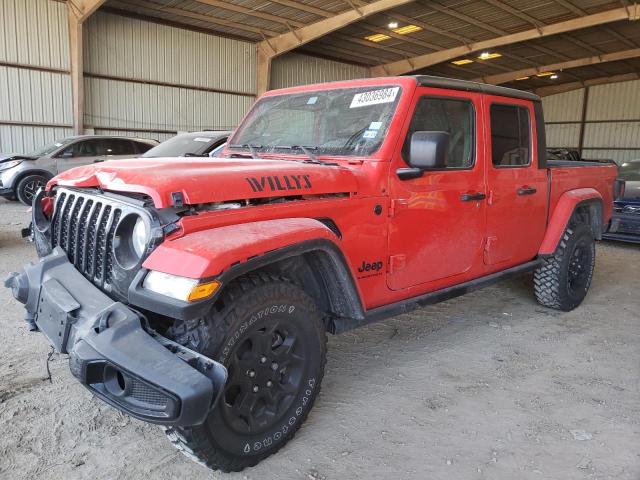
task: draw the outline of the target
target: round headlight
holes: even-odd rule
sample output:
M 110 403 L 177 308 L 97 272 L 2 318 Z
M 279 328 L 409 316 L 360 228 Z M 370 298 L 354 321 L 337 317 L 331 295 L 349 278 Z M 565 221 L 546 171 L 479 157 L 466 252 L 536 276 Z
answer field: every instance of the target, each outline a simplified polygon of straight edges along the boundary
M 144 254 L 148 241 L 148 233 L 146 224 L 142 218 L 138 216 L 138 218 L 133 229 L 132 241 L 132 245 L 134 250 L 136 254 L 139 258 Z
M 113 246 L 116 260 L 121 267 L 128 270 L 136 266 L 145 253 L 149 239 L 150 232 L 146 222 L 141 216 L 134 214 L 128 214 L 120 221 L 116 230 Z

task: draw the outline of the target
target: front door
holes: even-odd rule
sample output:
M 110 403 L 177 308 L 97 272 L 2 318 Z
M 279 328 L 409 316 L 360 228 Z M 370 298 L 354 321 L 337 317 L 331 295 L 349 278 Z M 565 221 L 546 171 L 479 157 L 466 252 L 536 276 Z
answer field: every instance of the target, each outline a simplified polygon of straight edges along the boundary
M 414 102 L 414 111 L 406 125 L 403 146 L 392 162 L 390 181 L 392 203 L 390 212 L 388 282 L 389 289 L 398 290 L 419 285 L 426 291 L 458 282 L 474 274 L 473 270 L 482 267 L 482 248 L 485 229 L 484 173 L 483 154 L 477 128 L 482 110 L 481 95 L 457 91 L 445 91 L 419 87 Z M 415 131 L 444 131 L 450 134 L 447 168 L 425 171 L 423 177 L 407 180 L 399 180 L 395 169 L 407 166 L 411 136 Z
M 532 260 L 536 255 L 545 233 L 547 209 L 547 168 L 539 168 L 537 151 L 535 114 L 531 102 L 521 100 L 487 96 L 485 100 L 485 124 L 490 126 L 485 144 L 487 148 L 486 174 L 487 182 L 487 236 L 484 259 L 488 272 L 502 269 Z
M 86 140 L 80 140 L 70 145 L 59 154 L 56 159 L 56 163 L 58 174 L 73 168 L 90 164 L 99 158 L 100 152 L 102 149 L 102 144 L 100 139 L 88 139 Z

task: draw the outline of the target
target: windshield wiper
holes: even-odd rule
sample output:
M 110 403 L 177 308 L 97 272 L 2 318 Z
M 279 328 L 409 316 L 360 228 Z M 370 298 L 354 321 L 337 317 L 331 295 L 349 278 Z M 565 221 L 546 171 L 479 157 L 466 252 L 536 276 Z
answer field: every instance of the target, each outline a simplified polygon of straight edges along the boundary
M 333 162 L 329 162 L 321 160 L 313 153 L 313 150 L 318 150 L 317 146 L 292 145 L 290 146 L 275 146 L 274 149 L 297 150 L 302 150 L 306 156 L 310 158 L 305 162 L 309 163 L 330 165 L 338 165 Z
M 232 149 L 248 149 L 251 153 L 251 157 L 254 159 L 260 159 L 260 158 L 257 153 L 256 149 L 261 148 L 262 148 L 262 145 L 240 144 L 231 144 L 226 147 Z

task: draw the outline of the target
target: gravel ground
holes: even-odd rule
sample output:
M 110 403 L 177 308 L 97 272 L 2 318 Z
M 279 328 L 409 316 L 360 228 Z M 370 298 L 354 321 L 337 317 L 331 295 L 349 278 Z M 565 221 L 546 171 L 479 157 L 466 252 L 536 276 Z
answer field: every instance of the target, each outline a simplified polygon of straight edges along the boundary
M 594 283 L 584 305 L 571 313 L 561 313 L 538 306 L 533 299 L 530 277 L 504 282 L 478 292 L 330 339 L 327 370 L 318 403 L 296 438 L 277 454 L 252 469 L 233 475 L 215 474 L 192 462 L 171 447 L 159 429 L 127 417 L 93 398 L 69 373 L 65 356 L 54 355 L 51 362 L 52 384 L 46 378 L 45 361 L 49 348 L 43 336 L 26 331 L 21 308 L 6 289 L 0 289 L 3 322 L 0 336 L 0 479 L 131 479 L 135 478 L 324 479 L 370 478 L 435 479 L 640 479 L 640 294 L 640 246 L 600 242 Z M 29 220 L 24 207 L 0 199 L 0 277 L 35 258 L 34 250 L 17 232 Z

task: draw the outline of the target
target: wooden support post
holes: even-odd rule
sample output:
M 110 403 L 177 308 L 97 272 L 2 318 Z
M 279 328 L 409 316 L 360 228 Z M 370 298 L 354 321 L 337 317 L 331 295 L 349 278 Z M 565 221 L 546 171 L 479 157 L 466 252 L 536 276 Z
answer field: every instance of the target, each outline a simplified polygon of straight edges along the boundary
M 73 130 L 75 135 L 82 135 L 84 132 L 84 105 L 83 52 L 82 23 L 74 13 L 70 7 L 68 11 L 69 37 L 69 46 L 71 74 L 72 94 L 72 104 Z
M 256 87 L 256 95 L 260 96 L 270 89 L 270 76 L 271 64 L 273 56 L 264 51 L 260 44 L 257 45 L 257 65 L 256 74 L 257 78 Z
M 69 32 L 69 51 L 72 89 L 72 108 L 73 126 L 74 134 L 81 135 L 84 133 L 84 95 L 83 40 L 83 23 L 89 16 L 103 4 L 105 0 L 67 0 L 67 12 Z
M 586 120 L 588 109 L 588 103 L 590 90 L 590 86 L 586 86 L 584 92 L 582 108 L 580 125 L 579 138 L 579 143 L 578 148 L 581 159 L 583 156 L 584 142 L 585 136 Z

